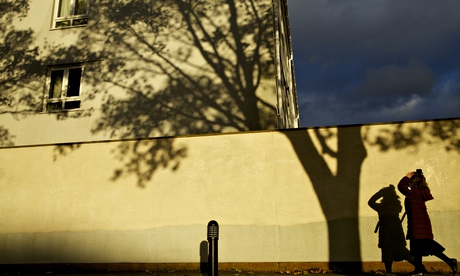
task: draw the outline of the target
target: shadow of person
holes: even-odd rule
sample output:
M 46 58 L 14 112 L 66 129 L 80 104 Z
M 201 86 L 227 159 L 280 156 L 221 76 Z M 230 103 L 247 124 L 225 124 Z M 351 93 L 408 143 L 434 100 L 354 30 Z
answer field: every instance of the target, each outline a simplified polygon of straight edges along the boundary
M 395 186 L 391 184 L 389 186 L 381 189 L 369 199 L 368 204 L 371 208 L 378 212 L 379 221 L 378 222 L 375 229 L 375 233 L 378 233 L 378 247 L 381 248 L 382 254 L 382 261 L 385 265 L 386 273 L 392 273 L 392 266 L 393 262 L 406 260 L 412 264 L 414 264 L 413 258 L 411 257 L 410 252 L 406 247 L 406 242 L 402 224 L 405 214 L 404 214 L 402 219 L 399 218 L 399 214 L 402 210 L 402 206 L 399 197 L 396 193 Z

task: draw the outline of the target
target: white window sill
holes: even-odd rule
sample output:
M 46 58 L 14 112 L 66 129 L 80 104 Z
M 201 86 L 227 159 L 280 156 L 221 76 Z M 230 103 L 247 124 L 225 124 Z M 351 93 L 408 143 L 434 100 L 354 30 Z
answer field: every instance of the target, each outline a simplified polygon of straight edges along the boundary
M 63 27 L 55 28 L 55 27 L 48 29 L 51 31 L 59 30 L 68 29 L 78 28 L 85 27 L 88 25 L 86 24 L 82 25 L 72 26 Z

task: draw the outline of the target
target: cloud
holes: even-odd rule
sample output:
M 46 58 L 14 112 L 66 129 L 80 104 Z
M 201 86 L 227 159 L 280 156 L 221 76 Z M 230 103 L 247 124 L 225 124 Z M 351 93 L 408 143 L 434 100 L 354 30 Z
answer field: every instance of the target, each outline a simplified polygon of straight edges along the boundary
M 374 98 L 368 97 L 362 101 L 358 101 L 354 104 L 350 98 L 342 97 L 335 97 L 331 95 L 314 93 L 306 97 L 299 98 L 299 105 L 303 112 L 301 112 L 301 122 L 304 121 L 310 122 L 310 126 L 337 125 L 358 124 L 382 122 L 391 122 L 407 120 L 411 120 L 430 119 L 425 116 L 429 115 L 431 119 L 459 117 L 458 112 L 460 109 L 460 70 L 459 70 L 439 81 L 432 88 L 430 92 L 426 95 L 411 94 L 404 97 L 389 97 L 393 100 L 393 104 L 389 102 L 385 105 L 381 104 L 382 99 L 373 101 Z
M 289 5 L 291 28 L 295 34 L 293 40 L 299 53 L 305 50 L 313 51 L 307 55 L 339 55 L 350 53 L 365 55 L 371 55 L 378 54 L 376 58 L 385 55 L 398 55 L 405 56 L 408 52 L 421 54 L 431 52 L 435 49 L 441 49 L 452 37 L 458 37 L 458 27 L 460 23 L 460 3 L 456 0 L 447 0 L 439 2 L 439 0 L 411 0 L 407 1 L 393 0 L 310 0 L 306 1 L 292 0 Z
M 456 0 L 325 0 L 288 0 L 300 114 L 302 126 L 332 125 L 425 119 L 433 119 L 443 117 L 460 117 L 458 72 L 460 64 L 460 2 Z
M 406 66 L 401 66 L 393 65 L 378 67 L 373 67 L 367 68 L 364 81 L 359 86 L 352 94 L 351 98 L 354 100 L 365 99 L 370 98 L 379 101 L 381 105 L 387 104 L 388 100 L 392 98 L 404 99 L 409 98 L 415 95 L 421 97 L 426 96 L 430 94 L 436 78 L 434 72 L 422 61 L 412 61 Z

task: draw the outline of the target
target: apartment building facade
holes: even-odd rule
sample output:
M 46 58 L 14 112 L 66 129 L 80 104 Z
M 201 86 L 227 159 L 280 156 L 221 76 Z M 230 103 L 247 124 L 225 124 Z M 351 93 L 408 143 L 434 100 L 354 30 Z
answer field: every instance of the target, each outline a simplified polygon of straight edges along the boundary
M 10 144 L 23 145 L 200 134 L 299 127 L 298 115 L 286 1 L 102 1 L 60 0 L 46 1 L 7 1 L 2 17 L 4 43 L 2 93 L 2 122 L 5 140 Z

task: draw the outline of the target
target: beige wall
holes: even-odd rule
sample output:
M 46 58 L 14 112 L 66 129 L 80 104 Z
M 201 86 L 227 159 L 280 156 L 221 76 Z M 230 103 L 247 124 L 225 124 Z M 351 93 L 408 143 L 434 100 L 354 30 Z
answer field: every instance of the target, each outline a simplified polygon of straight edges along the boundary
M 0 24 L 5 25 L 5 34 L 27 32 L 28 42 L 9 40 L 10 51 L 5 54 L 5 64 L 9 64 L 8 56 L 23 57 L 22 47 L 32 50 L 24 61 L 20 60 L 1 74 L 3 96 L 13 97 L 12 106 L 0 105 L 0 126 L 8 130 L 11 142 L 17 146 L 117 139 L 173 136 L 195 134 L 275 129 L 278 125 L 276 72 L 275 53 L 274 13 L 272 0 L 254 1 L 254 10 L 245 8 L 240 0 L 232 8 L 237 9 L 231 17 L 228 3 L 219 4 L 214 1 L 202 1 L 193 5 L 206 5 L 206 11 L 197 15 L 198 20 L 191 23 L 191 30 L 187 28 L 184 12 L 180 12 L 176 2 L 164 1 L 113 2 L 109 0 L 90 2 L 88 25 L 83 27 L 52 29 L 53 1 L 30 0 L 26 14 L 0 18 Z M 81 87 L 81 108 L 77 111 L 48 113 L 43 108 L 44 97 L 48 94 L 47 77 L 52 66 L 84 63 L 84 68 Z M 237 28 L 230 28 L 230 22 L 235 19 Z M 240 38 L 234 36 L 235 29 L 239 31 Z M 279 95 L 285 95 L 284 88 L 280 88 Z M 209 38 L 200 30 L 203 25 Z M 114 12 L 114 4 L 118 5 L 119 12 Z M 197 34 L 197 40 L 193 38 L 192 34 Z M 281 56 L 282 60 L 292 58 Z M 17 74 L 18 79 L 10 79 Z M 3 87 L 3 80 L 8 84 Z
M 458 143 L 460 136 L 456 129 L 460 120 L 447 120 L 362 126 L 223 134 L 134 141 L 2 148 L 0 152 L 0 263 L 103 263 L 126 262 L 200 262 L 199 245 L 206 238 L 206 224 L 212 219 L 220 223 L 219 262 L 275 262 L 380 261 L 380 251 L 377 247 L 377 234 L 373 233 L 378 215 L 367 206 L 368 199 L 381 188 L 398 182 L 406 172 L 420 168 L 424 170 L 435 200 L 427 204 L 433 223 L 435 239 L 446 247 L 446 255 L 460 256 L 460 238 L 458 234 L 460 215 L 458 196 L 460 190 L 458 173 L 460 149 Z M 332 226 L 335 222 L 344 223 L 343 235 L 328 235 L 328 221 Z M 353 230 L 353 216 L 358 219 L 358 244 L 354 244 L 346 233 Z M 351 247 L 340 251 L 335 245 L 350 241 Z M 320 144 L 326 145 L 335 157 L 327 157 Z M 358 158 L 363 144 L 366 155 L 362 162 Z M 328 139 L 316 139 L 315 130 L 323 136 L 329 133 Z M 343 173 L 341 166 L 345 166 L 351 174 Z M 378 139 L 384 150 L 374 143 Z M 120 177 L 113 179 L 118 170 Z

